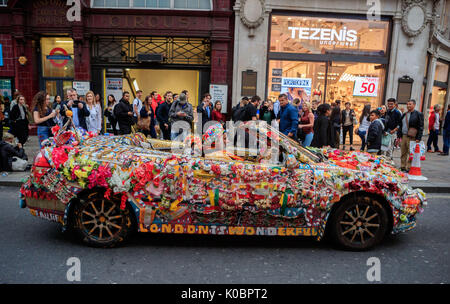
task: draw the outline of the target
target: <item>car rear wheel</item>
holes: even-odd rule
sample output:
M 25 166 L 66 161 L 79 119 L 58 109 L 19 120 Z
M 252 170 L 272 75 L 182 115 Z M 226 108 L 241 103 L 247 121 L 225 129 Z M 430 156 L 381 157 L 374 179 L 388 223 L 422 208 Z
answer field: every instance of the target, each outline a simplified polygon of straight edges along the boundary
M 113 247 L 127 240 L 133 229 L 133 224 L 129 209 L 120 210 L 120 198 L 114 197 L 110 199 L 105 198 L 102 191 L 90 193 L 81 198 L 74 211 L 73 218 L 77 232 L 81 237 L 83 241 L 89 245 L 96 247 Z
M 382 204 L 375 199 L 369 196 L 365 196 L 360 194 L 349 198 L 341 203 L 332 215 L 330 223 L 331 237 L 334 242 L 346 249 L 355 250 L 367 250 L 378 244 L 384 237 L 388 228 L 388 214 Z

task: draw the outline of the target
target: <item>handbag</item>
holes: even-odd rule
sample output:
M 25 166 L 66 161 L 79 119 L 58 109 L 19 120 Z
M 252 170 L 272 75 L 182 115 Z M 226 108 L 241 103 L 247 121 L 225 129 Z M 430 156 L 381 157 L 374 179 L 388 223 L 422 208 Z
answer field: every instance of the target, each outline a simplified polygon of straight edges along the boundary
M 137 125 L 138 129 L 145 130 L 149 131 L 150 129 L 150 121 L 151 117 L 149 116 L 144 118 L 140 117 L 138 120 Z
M 405 114 L 406 124 L 408 127 L 407 135 L 408 137 L 415 138 L 417 136 L 418 130 L 418 129 L 413 127 L 409 127 L 409 122 L 407 116 L 407 114 Z

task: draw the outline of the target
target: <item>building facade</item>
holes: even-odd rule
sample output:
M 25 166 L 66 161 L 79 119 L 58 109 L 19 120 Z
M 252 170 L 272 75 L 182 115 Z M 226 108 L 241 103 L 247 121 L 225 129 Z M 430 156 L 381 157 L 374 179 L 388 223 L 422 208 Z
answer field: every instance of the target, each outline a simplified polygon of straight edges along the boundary
M 234 5 L 235 17 L 235 33 L 233 83 L 233 103 L 237 102 L 243 95 L 256 94 L 275 100 L 280 93 L 286 93 L 290 99 L 315 100 L 320 102 L 351 101 L 357 113 L 361 112 L 364 105 L 368 103 L 375 107 L 382 105 L 390 97 L 397 98 L 402 109 L 409 98 L 416 99 L 418 110 L 427 111 L 436 103 L 446 106 L 449 100 L 448 95 L 450 51 L 449 18 L 450 0 L 396 0 L 367 1 L 363 0 L 313 1 L 291 0 L 237 0 Z
M 147 95 L 153 90 L 163 95 L 167 89 L 179 93 L 186 88 L 189 92 L 189 100 L 193 105 L 197 104 L 202 94 L 210 90 L 210 85 L 220 85 L 227 95 L 231 97 L 231 87 L 233 46 L 234 18 L 231 0 L 81 0 L 71 6 L 67 5 L 65 0 L 50 0 L 20 1 L 8 0 L 0 3 L 0 46 L 3 59 L 0 63 L 0 82 L 3 95 L 11 95 L 16 88 L 24 95 L 29 103 L 36 92 L 46 90 L 53 98 L 57 95 L 65 96 L 67 88 L 75 86 L 81 94 L 89 89 L 103 96 L 111 94 L 120 99 L 122 89 L 133 93 L 140 88 Z

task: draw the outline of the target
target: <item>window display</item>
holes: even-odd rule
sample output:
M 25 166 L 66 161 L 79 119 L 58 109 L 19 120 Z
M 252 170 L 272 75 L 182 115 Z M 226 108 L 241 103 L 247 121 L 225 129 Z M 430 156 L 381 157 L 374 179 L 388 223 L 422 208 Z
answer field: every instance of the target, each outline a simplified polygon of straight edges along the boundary
M 315 100 L 321 102 L 333 103 L 337 100 L 341 100 L 343 104 L 349 100 L 352 104 L 358 116 L 365 104 L 371 104 L 372 109 L 377 107 L 382 104 L 385 72 L 384 66 L 378 64 L 368 63 L 330 62 L 327 67 L 325 62 L 307 62 L 270 60 L 269 65 L 269 98 L 276 99 L 280 93 L 287 93 L 289 101 L 298 98 L 303 102 Z

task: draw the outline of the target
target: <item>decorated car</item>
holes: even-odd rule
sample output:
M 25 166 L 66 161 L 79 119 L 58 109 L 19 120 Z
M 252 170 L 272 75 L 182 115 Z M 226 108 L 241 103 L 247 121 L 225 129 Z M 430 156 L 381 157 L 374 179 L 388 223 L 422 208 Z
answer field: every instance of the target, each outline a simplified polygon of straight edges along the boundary
M 96 136 L 79 129 L 53 129 L 54 136 L 47 141 L 36 157 L 30 175 L 21 188 L 20 203 L 23 208 L 28 208 L 32 215 L 60 223 L 64 231 L 75 231 L 87 244 L 99 247 L 111 247 L 128 240 L 133 232 L 224 235 L 308 236 L 321 240 L 326 236 L 344 248 L 355 250 L 365 250 L 377 245 L 389 232 L 394 234 L 412 229 L 416 224 L 416 216 L 426 204 L 425 194 L 419 189 L 411 189 L 407 183 L 407 177 L 384 158 L 360 152 L 347 152 L 334 149 L 306 149 L 274 128 L 263 123 L 240 124 L 235 130 L 224 131 L 220 124 L 212 125 L 201 138 L 191 134 L 182 142 L 148 139 L 140 133 L 120 136 Z M 236 145 L 231 138 L 244 138 L 244 145 Z

